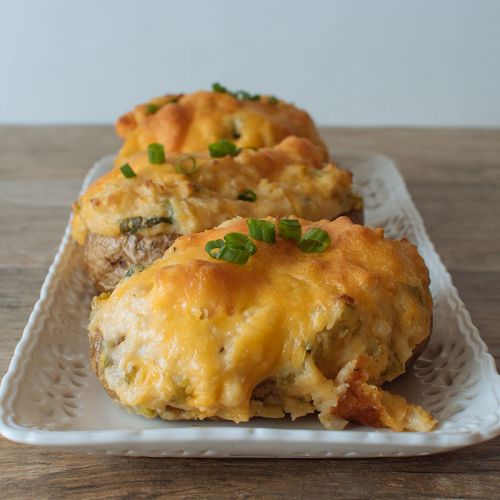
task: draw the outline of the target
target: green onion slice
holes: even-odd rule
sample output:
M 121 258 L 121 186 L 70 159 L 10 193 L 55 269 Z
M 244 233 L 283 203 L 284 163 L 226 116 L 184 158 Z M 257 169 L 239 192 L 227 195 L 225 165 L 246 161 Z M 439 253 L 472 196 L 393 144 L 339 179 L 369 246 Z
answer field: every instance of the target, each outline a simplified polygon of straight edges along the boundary
M 175 170 L 179 173 L 190 176 L 197 172 L 199 168 L 197 165 L 196 157 L 192 156 L 186 155 L 178 158 L 175 164 Z
M 225 245 L 221 250 L 218 259 L 220 259 L 232 263 L 240 265 L 245 265 L 249 258 L 250 258 L 251 254 L 244 250 L 240 248 L 234 247 L 230 245 Z
M 157 143 L 149 144 L 147 149 L 149 162 L 153 164 L 165 164 L 165 158 L 164 145 Z
M 256 201 L 257 197 L 256 193 L 253 191 L 249 189 L 243 191 L 238 195 L 238 199 L 243 201 L 254 202 Z
M 249 235 L 253 238 L 257 240 L 262 241 L 269 243 L 273 243 L 276 241 L 275 226 L 272 222 L 267 221 L 253 218 L 248 218 L 247 223 L 249 230 Z
M 216 239 L 218 240 L 212 240 L 206 243 L 205 247 L 205 251 L 212 257 L 217 259 L 220 256 L 221 250 L 225 245 L 225 244 L 224 240 L 220 239 Z
M 154 216 L 144 220 L 141 227 L 150 228 L 156 225 L 163 223 L 171 224 L 173 220 L 169 217 L 161 216 Z
M 120 170 L 125 178 L 131 178 L 136 177 L 136 174 L 132 168 L 128 163 L 127 163 L 120 167 Z
M 294 219 L 280 219 L 278 224 L 278 228 L 279 236 L 286 239 L 292 240 L 298 242 L 301 238 L 301 226 L 298 220 Z
M 225 235 L 223 239 L 212 240 L 206 243 L 205 250 L 211 257 L 217 259 L 240 265 L 244 265 L 252 255 L 254 255 L 257 249 L 254 243 L 244 234 L 233 232 Z
M 216 82 L 212 84 L 212 90 L 215 92 L 223 93 L 227 93 L 228 91 L 226 87 L 217 82 Z
M 247 252 L 251 255 L 253 255 L 256 253 L 257 249 L 254 243 L 245 235 L 241 233 L 233 232 L 225 235 L 224 240 L 227 246 L 229 246 L 240 249 Z
M 219 158 L 227 156 L 236 156 L 240 153 L 241 149 L 237 147 L 234 143 L 232 143 L 226 139 L 223 139 L 215 143 L 213 143 L 208 146 L 210 155 L 213 158 Z
M 303 252 L 310 253 L 315 253 L 324 251 L 330 245 L 331 241 L 329 234 L 325 231 L 319 228 L 310 228 L 304 235 L 299 242 L 299 247 Z
M 268 103 L 273 104 L 273 105 L 278 104 L 279 100 L 274 96 L 270 96 L 268 99 Z
M 260 100 L 260 95 L 258 94 L 252 95 L 246 91 L 242 90 L 239 91 L 233 93 L 234 98 L 235 97 L 239 100 L 249 100 L 253 101 Z
M 119 223 L 120 231 L 124 234 L 132 234 L 138 231 L 142 225 L 143 219 L 142 217 L 133 217 L 129 218 L 122 219 Z
M 153 114 L 157 112 L 160 108 L 162 106 L 152 103 L 151 103 L 147 105 L 146 112 L 147 115 Z
M 212 84 L 212 88 L 213 92 L 226 93 L 239 100 L 249 100 L 253 101 L 260 100 L 261 95 L 257 94 L 253 95 L 248 92 L 243 90 L 235 91 L 236 92 L 231 91 L 224 86 L 217 82 Z
M 150 228 L 156 225 L 163 223 L 172 224 L 172 218 L 163 216 L 155 216 L 148 218 L 144 219 L 143 217 L 138 216 L 136 217 L 125 218 L 119 221 L 119 225 L 121 233 L 126 234 L 132 234 L 143 228 Z

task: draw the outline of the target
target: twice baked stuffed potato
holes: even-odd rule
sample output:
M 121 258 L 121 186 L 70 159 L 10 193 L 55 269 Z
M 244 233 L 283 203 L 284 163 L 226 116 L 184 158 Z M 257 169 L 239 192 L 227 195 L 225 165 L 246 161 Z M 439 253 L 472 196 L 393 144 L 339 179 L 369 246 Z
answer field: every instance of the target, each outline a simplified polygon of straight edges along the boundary
M 290 414 L 293 419 L 316 411 L 325 428 L 341 429 L 350 421 L 396 430 L 429 431 L 437 424 L 434 418 L 421 407 L 407 403 L 405 399 L 381 389 L 380 385 L 404 373 L 407 362 L 431 334 L 432 308 L 428 271 L 414 244 L 384 238 L 382 229 L 371 229 L 353 224 L 346 216 L 330 221 L 233 219 L 215 229 L 178 238 L 162 258 L 144 270 L 121 282 L 113 292 L 94 299 L 89 328 L 92 365 L 106 391 L 125 408 L 150 418 L 177 419 L 223 419 L 241 423 L 255 416 L 277 418 Z
M 138 106 L 118 119 L 116 126 L 117 133 L 125 140 L 117 158 L 117 165 L 121 165 L 125 159 L 139 151 L 145 151 L 150 143 L 161 143 L 167 152 L 182 152 L 205 151 L 209 145 L 223 139 L 227 139 L 242 148 L 257 148 L 274 146 L 290 135 L 304 137 L 320 147 L 324 159 L 328 159 L 328 152 L 310 116 L 304 111 L 272 96 L 256 96 L 243 92 L 231 92 L 219 85 L 214 85 L 215 91 L 203 91 L 182 95 L 169 95 L 157 98 Z
M 84 247 L 86 265 L 91 278 L 100 291 L 111 290 L 128 271 L 145 266 L 159 258 L 178 236 L 210 228 L 236 216 L 256 217 L 296 215 L 313 219 L 333 219 L 342 214 L 348 214 L 358 221 L 362 221 L 362 200 L 352 192 L 351 173 L 324 162 L 322 148 L 303 138 L 289 137 L 273 148 L 234 150 L 226 156 L 213 158 L 207 152 L 188 155 L 168 154 L 158 160 L 143 152 L 136 153 L 122 169 L 116 168 L 96 181 L 75 203 L 72 227 L 74 239 Z

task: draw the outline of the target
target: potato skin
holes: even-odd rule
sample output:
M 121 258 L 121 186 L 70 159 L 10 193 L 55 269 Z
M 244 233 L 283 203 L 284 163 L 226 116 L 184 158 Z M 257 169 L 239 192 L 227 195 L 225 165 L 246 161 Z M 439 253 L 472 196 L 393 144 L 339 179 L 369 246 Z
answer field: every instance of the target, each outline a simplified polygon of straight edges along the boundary
M 405 367 L 405 371 L 422 355 L 426 348 L 429 342 L 432 335 L 433 329 L 433 315 L 431 315 L 429 334 L 420 344 L 416 345 L 410 357 L 406 362 Z
M 133 266 L 147 266 L 162 256 L 165 251 L 170 247 L 179 235 L 175 233 L 152 236 L 146 236 L 134 234 L 117 237 L 104 236 L 89 232 L 84 245 L 84 255 L 85 265 L 89 276 L 97 290 L 101 292 L 111 292 Z M 354 209 L 344 215 L 349 217 L 355 224 L 364 224 L 363 209 Z
M 89 350 L 91 365 L 94 372 L 98 378 L 103 388 L 112 399 L 120 404 L 119 399 L 115 392 L 109 388 L 109 387 L 104 376 L 104 368 L 105 368 L 103 360 L 103 338 L 102 334 L 95 332 L 89 332 Z
M 97 289 L 102 292 L 113 290 L 118 283 L 126 274 L 128 270 L 134 266 L 147 266 L 162 256 L 165 251 L 177 238 L 178 234 L 163 234 L 155 236 L 129 235 L 122 235 L 118 237 L 108 237 L 89 232 L 85 241 L 84 250 L 84 259 L 88 274 Z

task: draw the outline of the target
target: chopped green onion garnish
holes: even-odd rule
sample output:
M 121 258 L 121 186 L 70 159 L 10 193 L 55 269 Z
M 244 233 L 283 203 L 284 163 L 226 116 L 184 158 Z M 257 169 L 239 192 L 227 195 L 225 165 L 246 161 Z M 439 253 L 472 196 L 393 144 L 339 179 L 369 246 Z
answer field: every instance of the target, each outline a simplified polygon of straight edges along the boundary
M 225 246 L 225 242 L 221 239 L 216 239 L 218 240 L 212 240 L 206 243 L 205 247 L 205 251 L 212 257 L 215 258 L 219 258 L 221 249 Z
M 176 171 L 185 175 L 193 175 L 198 169 L 196 158 L 193 156 L 183 156 L 178 158 L 175 164 Z
M 217 82 L 212 84 L 212 89 L 214 92 L 227 93 L 228 91 L 226 88 L 219 83 Z
M 120 169 L 124 177 L 128 178 L 132 178 L 136 176 L 136 174 L 132 168 L 132 167 L 127 163 L 120 167 Z
M 273 243 L 276 241 L 275 226 L 273 223 L 265 220 L 261 220 L 253 218 L 248 218 L 247 223 L 249 230 L 249 235 L 253 238 L 257 240 L 262 241 L 269 243 Z
M 253 95 L 245 91 L 241 90 L 234 93 L 233 94 L 234 98 L 235 97 L 239 100 L 259 100 L 261 96 L 257 94 Z
M 268 102 L 271 104 L 277 104 L 279 102 L 278 98 L 275 97 L 275 96 L 271 96 L 268 98 Z
M 312 253 L 321 252 L 325 250 L 330 245 L 331 241 L 329 234 L 325 231 L 319 228 L 310 228 L 304 235 L 299 242 L 299 247 L 303 252 Z
M 145 219 L 143 217 L 137 216 L 123 219 L 119 222 L 120 230 L 123 234 L 132 234 L 143 228 L 150 228 L 156 225 L 163 223 L 171 224 L 173 220 L 169 217 L 161 216 L 156 216 Z
M 227 246 L 231 246 L 247 252 L 251 255 L 253 255 L 256 253 L 257 249 L 254 243 L 245 235 L 241 233 L 233 232 L 225 235 L 224 240 Z
M 166 223 L 171 224 L 173 220 L 169 217 L 161 216 L 153 216 L 155 217 L 146 218 L 142 224 L 142 227 L 149 228 L 162 223 Z
M 215 92 L 226 93 L 234 97 L 239 100 L 260 100 L 260 95 L 257 94 L 253 95 L 246 91 L 242 90 L 237 91 L 233 92 L 229 90 L 224 86 L 217 82 L 212 84 L 212 90 Z
M 150 163 L 155 164 L 161 164 L 165 163 L 165 158 L 164 145 L 157 143 L 149 144 L 147 150 L 148 152 L 148 159 Z
M 160 108 L 160 105 L 159 105 L 151 103 L 147 105 L 146 113 L 147 115 L 156 113 Z
M 235 264 L 242 265 L 246 264 L 251 255 L 251 254 L 239 248 L 229 245 L 225 245 L 221 250 L 218 259 Z
M 256 201 L 257 197 L 256 193 L 249 189 L 243 191 L 238 195 L 238 199 L 243 201 L 254 202 Z
M 294 219 L 280 219 L 278 225 L 278 229 L 279 235 L 283 238 L 299 242 L 301 238 L 301 226 L 298 220 Z
M 208 146 L 211 158 L 219 158 L 227 156 L 234 156 L 238 155 L 241 150 L 233 143 L 225 139 L 220 140 L 219 142 L 213 143 Z
M 241 233 L 229 233 L 223 237 L 225 238 L 209 241 L 205 246 L 205 251 L 213 258 L 241 265 L 245 264 L 248 260 L 257 250 L 255 244 L 245 235 Z
M 142 224 L 143 218 L 141 217 L 132 217 L 130 218 L 126 218 L 121 220 L 119 224 L 120 230 L 123 234 L 132 234 L 139 230 Z

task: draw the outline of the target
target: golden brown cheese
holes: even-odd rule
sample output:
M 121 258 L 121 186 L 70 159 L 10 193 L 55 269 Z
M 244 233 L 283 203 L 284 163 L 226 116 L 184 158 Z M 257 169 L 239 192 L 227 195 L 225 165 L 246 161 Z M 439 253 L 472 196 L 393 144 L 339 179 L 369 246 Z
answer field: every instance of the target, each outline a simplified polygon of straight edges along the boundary
M 248 233 L 246 219 L 232 220 L 215 229 L 179 238 L 163 257 L 145 270 L 122 282 L 113 292 L 95 299 L 89 327 L 95 367 L 104 386 L 123 405 L 149 417 L 202 419 L 215 417 L 241 422 L 255 416 L 280 417 L 289 412 L 293 419 L 318 410 L 321 423 L 330 428 L 342 428 L 349 419 L 399 430 L 429 431 L 437 423 L 426 411 L 376 387 L 402 374 L 412 351 L 430 335 L 432 310 L 428 271 L 415 246 L 408 242 L 384 239 L 383 232 L 352 224 L 348 218 L 342 217 L 332 222 L 324 220 L 313 223 L 302 220 L 303 233 L 310 227 L 319 227 L 330 233 L 331 245 L 322 253 L 303 253 L 294 242 L 277 237 L 276 244 L 255 241 L 257 252 L 242 266 L 212 259 L 204 250 L 205 244 L 230 232 Z
M 119 169 L 114 169 L 93 183 L 74 206 L 73 237 L 79 244 L 84 244 L 88 231 L 105 236 L 120 236 L 120 222 L 127 218 L 141 217 L 145 220 L 160 217 L 170 217 L 173 223 L 161 223 L 148 228 L 142 228 L 137 232 L 149 236 L 164 234 L 186 234 L 210 228 L 238 215 L 260 217 L 271 215 L 282 216 L 293 214 L 312 219 L 333 218 L 362 206 L 361 200 L 351 192 L 351 173 L 337 168 L 333 163 L 323 164 L 322 149 L 303 138 L 289 137 L 277 146 L 256 151 L 248 149 L 242 151 L 238 156 L 213 159 L 206 153 L 193 154 L 198 170 L 192 175 L 183 174 L 175 166 L 181 155 L 175 154 L 167 155 L 166 164 L 150 164 L 146 153 L 140 152 L 127 160 L 137 177 L 126 178 Z M 255 202 L 239 200 L 238 195 L 249 188 L 258 196 Z M 182 160 L 185 169 L 190 170 L 192 166 L 192 159 Z
M 182 152 L 205 151 L 209 145 L 225 138 L 243 148 L 257 148 L 274 146 L 290 135 L 305 137 L 322 149 L 323 160 L 328 158 L 327 148 L 321 139 L 311 118 L 306 112 L 282 101 L 275 102 L 264 96 L 257 100 L 240 100 L 227 93 L 201 91 L 191 94 L 174 96 L 170 95 L 154 99 L 147 103 L 136 106 L 134 110 L 121 117 L 116 124 L 117 133 L 126 140 L 118 155 L 117 164 L 123 163 L 124 159 L 140 151 L 145 151 L 150 143 L 162 143 L 166 152 Z M 154 113 L 149 112 L 152 106 L 160 106 Z

